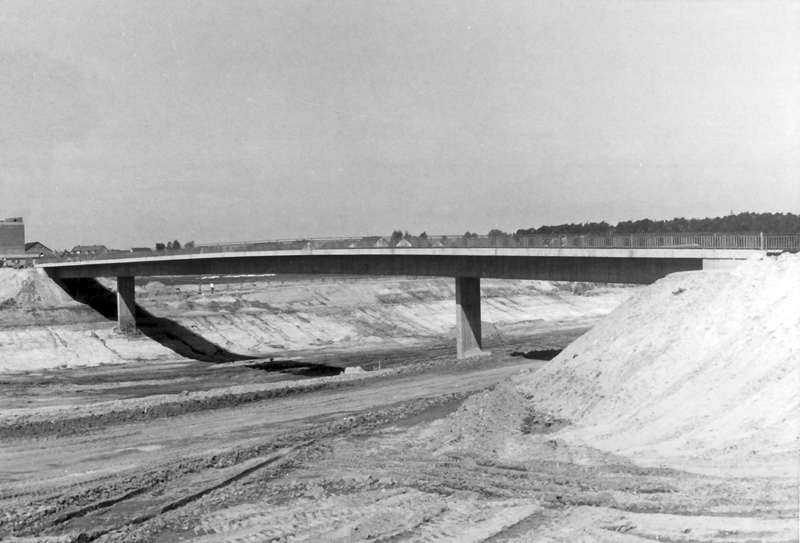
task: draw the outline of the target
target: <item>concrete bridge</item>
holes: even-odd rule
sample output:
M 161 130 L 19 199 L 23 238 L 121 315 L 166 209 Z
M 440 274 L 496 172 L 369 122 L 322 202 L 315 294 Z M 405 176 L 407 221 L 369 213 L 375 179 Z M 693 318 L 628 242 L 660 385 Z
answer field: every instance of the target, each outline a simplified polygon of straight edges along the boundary
M 677 247 L 577 247 L 559 238 L 560 247 L 536 246 L 480 246 L 384 246 L 379 242 L 366 247 L 326 248 L 320 240 L 301 240 L 300 249 L 280 247 L 262 251 L 236 244 L 200 247 L 172 254 L 148 253 L 141 254 L 119 253 L 72 260 L 54 260 L 38 263 L 54 280 L 106 277 L 117 277 L 117 317 L 120 330 L 128 330 L 136 327 L 134 281 L 135 276 L 278 274 L 324 274 L 429 276 L 454 278 L 456 291 L 457 354 L 459 358 L 481 354 L 480 278 L 552 280 L 556 281 L 649 284 L 671 273 L 725 267 L 752 256 L 768 254 L 762 238 L 747 248 L 705 248 L 696 243 Z M 583 245 L 591 243 L 590 238 L 581 237 Z

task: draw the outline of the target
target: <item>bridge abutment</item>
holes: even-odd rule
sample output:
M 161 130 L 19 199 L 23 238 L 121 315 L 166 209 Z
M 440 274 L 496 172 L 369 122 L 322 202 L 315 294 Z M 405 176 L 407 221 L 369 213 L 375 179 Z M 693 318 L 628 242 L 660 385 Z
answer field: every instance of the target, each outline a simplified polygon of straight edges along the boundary
M 135 285 L 133 276 L 122 276 L 117 278 L 117 309 L 118 327 L 120 332 L 134 332 L 136 327 Z
M 481 354 L 481 319 L 480 296 L 480 278 L 474 277 L 456 277 L 456 307 L 457 329 L 457 358 L 464 358 Z

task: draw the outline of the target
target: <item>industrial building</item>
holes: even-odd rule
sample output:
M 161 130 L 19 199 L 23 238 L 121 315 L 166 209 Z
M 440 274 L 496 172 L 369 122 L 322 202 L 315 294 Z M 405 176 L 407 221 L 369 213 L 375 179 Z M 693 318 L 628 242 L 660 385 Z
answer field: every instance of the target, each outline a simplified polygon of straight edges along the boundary
M 0 266 L 20 266 L 25 265 L 26 254 L 25 253 L 25 232 L 23 219 L 19 217 L 0 220 Z

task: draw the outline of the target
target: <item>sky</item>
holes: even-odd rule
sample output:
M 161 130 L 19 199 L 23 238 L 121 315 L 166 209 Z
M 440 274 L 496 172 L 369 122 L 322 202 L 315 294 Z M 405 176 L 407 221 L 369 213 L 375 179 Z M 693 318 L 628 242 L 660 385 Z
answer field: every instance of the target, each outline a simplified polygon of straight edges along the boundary
M 202 243 L 293 238 L 386 235 L 397 229 L 434 234 L 482 233 L 575 222 L 709 217 L 741 212 L 800 212 L 800 2 L 751 1 L 321 0 L 146 1 L 4 0 L 0 2 L 0 218 L 24 216 L 27 239 L 60 249 L 88 243 L 123 249 L 175 240 Z

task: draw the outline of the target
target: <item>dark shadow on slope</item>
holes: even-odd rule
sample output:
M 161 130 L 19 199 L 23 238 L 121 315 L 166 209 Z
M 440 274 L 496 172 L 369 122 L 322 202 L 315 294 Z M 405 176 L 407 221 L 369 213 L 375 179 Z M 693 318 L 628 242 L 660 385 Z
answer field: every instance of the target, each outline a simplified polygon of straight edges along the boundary
M 136 309 L 137 328 L 139 332 L 184 357 L 200 361 L 217 363 L 256 359 L 256 357 L 240 355 L 226 350 L 174 321 L 156 316 L 137 304 Z M 109 320 L 117 320 L 117 294 L 106 288 L 94 278 L 62 279 L 54 279 L 55 282 L 76 301 L 86 304 Z
M 272 360 L 268 362 L 260 362 L 253 364 L 249 364 L 245 367 L 271 372 L 276 372 L 305 377 L 322 377 L 342 374 L 344 371 L 344 367 L 333 366 L 310 362 L 286 360 Z
M 530 359 L 548 361 L 553 359 L 563 351 L 559 349 L 546 349 L 544 350 L 534 350 L 525 352 L 519 351 L 515 351 L 510 354 L 510 356 L 517 357 L 521 356 L 522 358 Z

